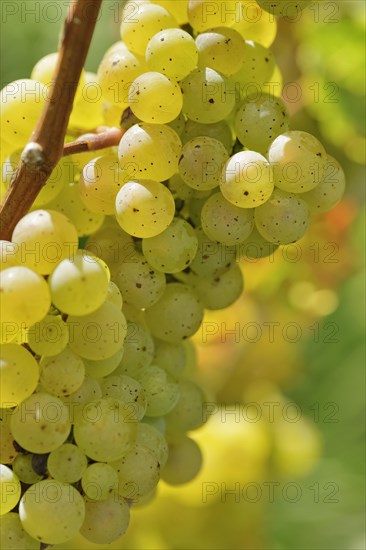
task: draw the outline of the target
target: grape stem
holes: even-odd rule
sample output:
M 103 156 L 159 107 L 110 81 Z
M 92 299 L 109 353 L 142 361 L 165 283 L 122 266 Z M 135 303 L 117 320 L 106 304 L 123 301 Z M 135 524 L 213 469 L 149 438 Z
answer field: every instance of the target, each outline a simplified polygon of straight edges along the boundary
M 66 156 L 90 151 L 94 151 L 118 145 L 125 130 L 114 127 L 101 127 L 102 131 L 100 133 L 90 134 L 81 139 L 65 144 L 63 151 L 63 156 Z
M 71 0 L 68 13 L 60 40 L 58 61 L 52 86 L 47 100 L 36 127 L 22 154 L 21 160 L 16 170 L 0 207 L 0 239 L 10 240 L 14 228 L 17 223 L 29 210 L 35 199 L 63 154 L 64 140 L 77 86 L 86 58 L 101 5 L 102 0 Z

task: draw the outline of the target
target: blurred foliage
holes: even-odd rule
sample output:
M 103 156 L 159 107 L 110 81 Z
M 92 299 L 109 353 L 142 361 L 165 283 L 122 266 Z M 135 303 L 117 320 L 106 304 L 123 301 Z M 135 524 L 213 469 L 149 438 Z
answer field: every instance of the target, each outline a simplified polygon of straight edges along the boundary
M 204 467 L 198 479 L 181 488 L 170 488 L 162 482 L 154 502 L 132 511 L 131 527 L 125 538 L 109 547 L 135 549 L 282 549 L 365 549 L 363 532 L 364 492 L 364 308 L 364 155 L 365 151 L 364 2 L 349 0 L 341 2 L 313 2 L 296 23 L 285 18 L 278 21 L 279 32 L 273 47 L 285 83 L 297 82 L 303 92 L 296 103 L 287 102 L 293 118 L 292 127 L 310 131 L 320 138 L 329 152 L 340 160 L 346 173 L 348 186 L 345 200 L 333 211 L 315 220 L 309 233 L 298 245 L 281 248 L 274 257 L 255 262 L 242 261 L 247 289 L 241 300 L 225 311 L 207 314 L 203 328 L 196 336 L 199 368 L 197 378 L 204 384 L 210 402 L 215 396 L 221 407 L 205 426 L 194 435 L 203 448 Z M 36 60 L 55 49 L 66 3 L 61 2 L 57 17 L 55 8 L 44 11 L 48 2 L 16 1 L 2 7 L 2 86 L 12 80 L 28 76 Z M 95 71 L 105 49 L 118 39 L 118 11 L 122 3 L 108 0 L 104 4 L 87 62 L 87 69 Z M 286 422 L 277 414 L 272 420 L 264 415 L 256 423 L 244 419 L 242 412 L 251 403 L 278 402 L 280 412 L 287 403 L 296 403 L 301 413 L 301 422 Z M 80 537 L 55 549 L 101 548 Z M 237 483 L 242 487 L 263 490 L 257 502 L 254 493 L 226 494 Z M 220 491 L 204 500 L 202 492 L 207 483 Z M 269 498 L 268 483 L 275 483 L 274 499 Z M 301 490 L 300 500 L 294 501 L 294 490 Z M 240 338 L 235 337 L 235 323 L 239 323 Z M 269 325 L 274 327 L 276 338 L 270 338 Z

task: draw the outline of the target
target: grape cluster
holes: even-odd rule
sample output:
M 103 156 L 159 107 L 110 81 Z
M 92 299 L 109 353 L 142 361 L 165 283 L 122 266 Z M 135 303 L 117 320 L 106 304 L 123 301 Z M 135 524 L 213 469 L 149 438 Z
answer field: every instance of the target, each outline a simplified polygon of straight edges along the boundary
M 121 40 L 107 50 L 96 74 L 82 73 L 69 124 L 69 141 L 76 128 L 84 136 L 98 125 L 121 125 L 126 130 L 118 146 L 61 159 L 30 211 L 17 223 L 10 241 L 1 241 L 1 401 L 0 408 L 1 544 L 5 549 L 39 548 L 39 544 L 58 544 L 69 540 L 79 532 L 92 543 L 107 544 L 119 538 L 128 528 L 131 505 L 152 499 L 160 478 L 175 486 L 192 480 L 203 462 L 200 449 L 189 434 L 203 424 L 204 393 L 197 382 L 195 351 L 191 339 L 203 322 L 205 309 L 224 309 L 234 302 L 243 291 L 243 274 L 238 262 L 244 245 L 248 257 L 259 259 L 304 236 L 311 215 L 331 209 L 342 197 L 345 183 L 342 169 L 317 139 L 304 131 L 290 130 L 288 113 L 282 99 L 270 93 L 270 84 L 280 73 L 269 47 L 275 35 L 275 18 L 265 18 L 258 2 L 259 23 L 249 25 L 243 14 L 244 2 L 219 2 L 214 11 L 202 0 L 127 1 L 122 14 Z M 1 122 L 4 129 L 1 144 L 3 184 L 6 188 L 45 102 L 58 56 L 51 53 L 36 64 L 30 78 L 8 84 L 1 92 Z M 276 15 L 284 15 L 285 1 L 269 2 Z M 92 102 L 85 92 L 98 86 L 102 94 Z

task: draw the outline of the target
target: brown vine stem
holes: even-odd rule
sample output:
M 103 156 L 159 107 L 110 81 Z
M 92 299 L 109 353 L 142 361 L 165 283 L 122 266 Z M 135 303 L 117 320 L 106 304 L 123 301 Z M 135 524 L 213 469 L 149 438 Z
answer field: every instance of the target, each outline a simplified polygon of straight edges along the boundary
M 0 208 L 0 239 L 10 240 L 14 228 L 18 221 L 27 213 L 52 171 L 63 154 L 64 140 L 76 90 L 82 69 L 84 65 L 101 5 L 102 0 L 72 0 L 69 9 L 60 41 L 58 62 L 56 67 L 54 79 L 49 96 L 35 130 L 23 152 L 21 160 L 11 181 Z
M 63 151 L 63 156 L 66 156 L 90 151 L 94 151 L 118 145 L 121 138 L 126 130 L 113 127 L 104 129 L 101 133 L 92 134 L 88 134 L 85 138 L 76 140 L 76 141 L 65 144 Z

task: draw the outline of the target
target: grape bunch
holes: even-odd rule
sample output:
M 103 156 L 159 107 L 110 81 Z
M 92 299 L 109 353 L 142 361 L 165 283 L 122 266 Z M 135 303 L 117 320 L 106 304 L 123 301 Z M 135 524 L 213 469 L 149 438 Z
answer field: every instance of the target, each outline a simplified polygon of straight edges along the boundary
M 160 478 L 173 486 L 192 481 L 202 465 L 201 451 L 189 433 L 204 424 L 204 390 L 199 386 L 193 337 L 204 321 L 204 311 L 228 308 L 243 291 L 242 259 L 260 259 L 305 236 L 311 216 L 329 210 L 341 200 L 345 184 L 343 169 L 316 138 L 304 131 L 292 130 L 284 101 L 270 90 L 281 73 L 269 48 L 276 34 L 276 19 L 265 14 L 266 2 L 250 3 L 260 18 L 248 19 L 244 1 L 212 3 L 201 0 L 133 1 L 125 3 L 121 18 L 121 40 L 110 47 L 99 64 L 97 75 L 83 71 L 77 90 L 66 139 L 85 139 L 98 126 L 120 126 L 125 131 L 118 145 L 61 159 L 27 214 L 17 224 L 9 241 L 1 241 L 1 504 L 1 541 L 3 549 L 31 549 L 66 542 L 79 532 L 89 541 L 104 545 L 121 537 L 129 526 L 130 508 L 153 499 Z M 40 59 L 29 78 L 10 83 L 1 92 L 1 137 L 2 186 L 6 189 L 47 99 L 58 53 Z M 286 1 L 269 2 L 275 15 L 285 15 Z M 299 11 L 308 2 L 296 2 Z

